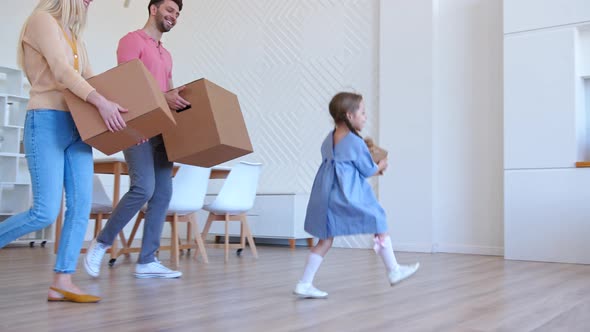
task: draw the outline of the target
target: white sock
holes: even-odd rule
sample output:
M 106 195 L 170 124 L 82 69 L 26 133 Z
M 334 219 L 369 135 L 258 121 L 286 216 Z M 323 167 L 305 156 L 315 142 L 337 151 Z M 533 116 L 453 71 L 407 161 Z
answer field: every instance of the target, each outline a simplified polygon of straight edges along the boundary
M 301 283 L 307 283 L 311 284 L 312 283 L 316 273 L 318 270 L 323 260 L 323 257 L 319 255 L 312 252 L 313 253 L 310 253 L 308 257 L 306 266 L 303 275 L 300 280 Z
M 379 243 L 380 250 L 376 250 L 377 254 L 381 257 L 384 264 L 388 272 L 395 270 L 399 267 L 399 265 L 396 260 L 395 255 L 393 250 L 390 236 L 387 236 L 383 241 Z

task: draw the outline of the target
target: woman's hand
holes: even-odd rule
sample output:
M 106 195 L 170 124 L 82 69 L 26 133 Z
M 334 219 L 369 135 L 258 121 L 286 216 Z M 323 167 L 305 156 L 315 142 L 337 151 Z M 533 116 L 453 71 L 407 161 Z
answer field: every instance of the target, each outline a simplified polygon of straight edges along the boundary
M 116 103 L 109 100 L 105 98 L 97 92 L 94 91 L 88 96 L 87 101 L 95 106 L 98 110 L 109 131 L 113 132 L 122 130 L 127 126 L 121 115 L 121 113 L 125 113 L 129 111 Z

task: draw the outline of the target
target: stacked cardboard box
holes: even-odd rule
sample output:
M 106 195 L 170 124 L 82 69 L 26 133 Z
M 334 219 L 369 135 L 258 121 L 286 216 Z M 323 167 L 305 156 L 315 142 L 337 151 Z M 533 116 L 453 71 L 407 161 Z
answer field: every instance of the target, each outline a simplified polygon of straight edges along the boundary
M 238 100 L 235 94 L 205 79 L 200 79 L 187 84 L 179 94 L 192 105 L 184 110 L 170 111 L 164 94 L 151 74 L 139 60 L 132 60 L 94 77 L 87 80 L 102 95 L 128 109 L 129 113 L 121 113 L 127 125 L 124 130 L 116 132 L 109 131 L 98 111 L 94 106 L 82 100 L 69 91 L 65 91 L 65 98 L 81 136 L 84 141 L 107 155 L 126 149 L 138 143 L 143 138 L 150 138 L 162 133 L 169 161 L 205 167 L 209 167 L 220 164 L 253 152 L 252 146 Z
M 231 92 L 205 79 L 200 79 L 184 85 L 186 86 L 179 94 L 192 104 L 189 108 L 173 112 L 177 124 L 175 128 L 164 132 L 163 137 L 169 161 L 171 161 L 205 167 L 211 167 L 253 152 L 252 146 L 238 100 L 237 96 Z
M 106 98 L 117 103 L 123 107 L 128 109 L 128 113 L 121 113 L 127 126 L 124 130 L 116 132 L 110 132 L 107 128 L 97 109 L 92 105 L 82 100 L 67 89 L 64 94 L 66 102 L 70 110 L 82 139 L 88 144 L 108 155 L 124 150 L 136 144 L 143 138 L 150 138 L 175 127 L 175 121 L 164 96 L 152 75 L 139 60 L 132 60 L 87 80 L 97 91 Z

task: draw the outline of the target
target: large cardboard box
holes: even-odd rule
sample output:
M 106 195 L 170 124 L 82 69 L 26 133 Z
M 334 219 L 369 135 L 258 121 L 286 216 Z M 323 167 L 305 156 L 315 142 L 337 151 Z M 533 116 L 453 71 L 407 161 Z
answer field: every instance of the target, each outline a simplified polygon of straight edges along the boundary
M 169 160 L 181 163 L 204 167 L 211 167 L 253 152 L 252 146 L 238 100 L 237 96 L 231 92 L 205 79 L 200 79 L 187 84 L 179 95 L 191 103 L 190 108 L 173 112 L 177 125 L 174 129 L 163 132 L 163 138 Z
M 92 105 L 80 99 L 67 89 L 64 96 L 82 139 L 88 144 L 108 155 L 124 150 L 138 143 L 141 138 L 151 138 L 175 126 L 175 121 L 163 94 L 154 78 L 140 60 L 132 60 L 91 78 L 87 81 L 104 97 L 117 103 L 123 107 L 128 109 L 128 113 L 121 113 L 127 126 L 124 130 L 116 132 L 110 132 L 107 128 L 97 109 Z

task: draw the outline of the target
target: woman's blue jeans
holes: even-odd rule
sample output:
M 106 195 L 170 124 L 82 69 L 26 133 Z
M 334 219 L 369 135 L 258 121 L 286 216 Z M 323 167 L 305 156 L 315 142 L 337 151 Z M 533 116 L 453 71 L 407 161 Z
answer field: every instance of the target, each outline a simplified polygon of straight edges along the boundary
M 54 271 L 58 273 L 75 274 L 77 262 L 83 242 L 91 208 L 93 177 L 93 160 L 91 147 L 82 141 L 70 113 L 56 110 L 39 109 L 28 111 L 25 119 L 24 141 L 26 156 L 32 184 L 33 204 L 29 210 L 13 216 L 0 223 L 0 248 L 24 235 L 50 226 L 56 219 L 60 210 L 61 199 L 64 186 L 66 195 L 66 211 Z

